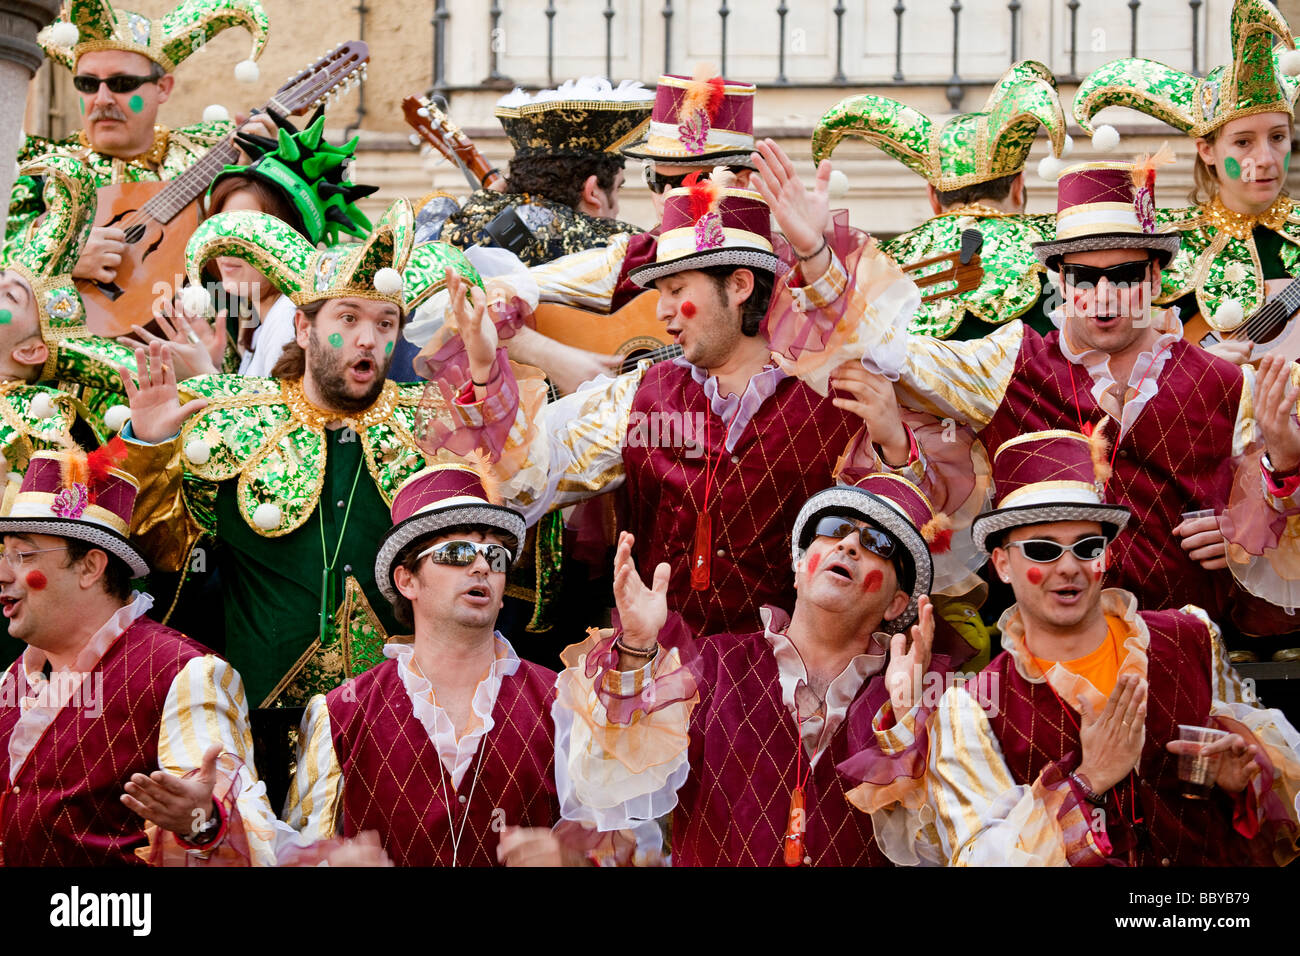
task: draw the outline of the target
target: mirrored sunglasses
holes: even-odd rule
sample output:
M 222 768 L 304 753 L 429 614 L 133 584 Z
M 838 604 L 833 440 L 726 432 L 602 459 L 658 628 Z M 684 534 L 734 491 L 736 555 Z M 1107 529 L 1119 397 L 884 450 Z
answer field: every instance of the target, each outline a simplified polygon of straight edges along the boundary
M 500 544 L 476 542 L 464 540 L 453 540 L 432 546 L 421 552 L 417 557 L 417 562 L 428 555 L 435 563 L 460 567 L 466 567 L 472 565 L 478 555 L 482 554 L 491 571 L 504 573 L 509 569 L 511 562 L 511 551 Z

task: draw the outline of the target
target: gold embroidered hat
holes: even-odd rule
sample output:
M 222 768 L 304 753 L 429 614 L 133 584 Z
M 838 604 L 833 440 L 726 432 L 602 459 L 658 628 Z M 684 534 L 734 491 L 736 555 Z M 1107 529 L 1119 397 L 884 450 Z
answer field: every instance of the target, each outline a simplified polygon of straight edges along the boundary
M 1096 113 L 1108 106 L 1122 106 L 1143 112 L 1197 138 L 1206 135 L 1232 119 L 1267 112 L 1292 113 L 1300 87 L 1293 75 L 1300 72 L 1300 54 L 1285 18 L 1269 0 L 1234 0 L 1229 27 L 1233 60 L 1200 77 L 1148 59 L 1124 58 L 1106 64 L 1089 74 L 1080 85 L 1073 104 L 1074 118 L 1086 132 L 1093 133 L 1092 120 Z M 1110 148 L 1118 141 L 1112 129 L 1103 147 Z M 1097 139 L 1110 127 L 1099 127 Z
M 159 65 L 168 73 L 219 33 L 230 27 L 242 26 L 252 35 L 251 56 L 236 66 L 235 75 L 241 82 L 254 83 L 260 77 L 256 62 L 266 44 L 269 28 L 269 19 L 259 0 L 185 0 L 162 17 L 152 19 L 133 11 L 114 9 L 107 0 L 70 0 L 63 15 L 39 34 L 38 41 L 49 58 L 73 71 L 81 54 L 102 50 L 119 50 L 141 54 Z
M 393 203 L 364 242 L 346 243 L 318 249 L 286 222 L 262 212 L 242 211 L 216 214 L 200 225 L 187 244 L 187 270 L 190 284 L 200 286 L 203 267 L 214 258 L 228 256 L 245 260 L 299 306 L 331 298 L 355 297 L 390 302 L 406 314 L 445 285 L 445 269 L 453 268 L 472 284 L 482 286 L 482 279 L 461 251 L 442 241 L 413 246 L 413 214 L 408 200 L 401 199 Z
M 574 157 L 617 153 L 622 146 L 640 136 L 648 123 L 655 95 L 638 81 L 625 81 L 615 88 L 604 77 L 586 77 L 567 81 L 558 88 L 530 94 L 518 88 L 498 101 L 495 112 L 513 146 L 515 159 L 547 156 Z
M 1066 121 L 1053 75 L 1042 63 L 1026 59 L 1011 66 L 992 89 L 982 111 L 956 115 L 939 127 L 921 112 L 896 100 L 873 94 L 856 95 L 840 101 L 823 115 L 812 136 L 812 152 L 815 163 L 830 156 L 845 135 L 863 138 L 926 179 L 936 190 L 949 191 L 1017 173 L 1024 168 L 1040 124 L 1048 131 L 1053 156 L 1060 158 L 1066 151 Z
M 96 183 L 89 167 L 73 157 L 50 154 L 24 164 L 18 175 L 42 178 L 45 214 L 28 236 L 12 243 L 0 256 L 0 268 L 18 272 L 30 286 L 37 308 L 41 334 L 49 349 L 49 356 L 41 374 L 42 379 L 54 377 L 59 341 L 88 335 L 82 301 L 71 275 L 90 233 L 96 209 Z

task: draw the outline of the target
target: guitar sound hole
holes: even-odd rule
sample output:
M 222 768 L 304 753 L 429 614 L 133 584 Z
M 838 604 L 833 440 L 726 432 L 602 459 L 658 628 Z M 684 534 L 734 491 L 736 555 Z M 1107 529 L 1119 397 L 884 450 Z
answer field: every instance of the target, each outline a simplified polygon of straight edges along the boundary
M 125 231 L 125 241 L 129 244 L 134 244 L 140 241 L 144 237 L 146 230 L 144 224 L 134 224 Z

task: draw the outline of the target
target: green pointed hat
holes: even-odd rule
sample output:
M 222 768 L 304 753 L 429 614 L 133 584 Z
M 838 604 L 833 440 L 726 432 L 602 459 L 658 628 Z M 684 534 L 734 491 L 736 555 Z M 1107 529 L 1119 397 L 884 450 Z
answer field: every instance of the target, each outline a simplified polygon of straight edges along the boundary
M 279 218 L 262 213 L 243 211 L 216 214 L 200 225 L 187 244 L 187 270 L 191 284 L 200 285 L 203 266 L 216 257 L 229 256 L 245 260 L 299 306 L 330 298 L 355 297 L 391 302 L 407 312 L 443 287 L 446 267 L 453 267 L 474 284 L 482 285 L 481 278 L 461 252 L 440 242 L 413 248 L 413 215 L 409 202 L 402 198 L 391 205 L 369 236 L 362 243 L 346 243 L 319 250 Z
M 829 156 L 845 135 L 861 137 L 922 176 L 939 191 L 949 191 L 1016 173 L 1024 168 L 1039 125 L 1045 126 L 1051 139 L 1053 155 L 1060 157 L 1065 149 L 1066 121 L 1052 74 L 1043 64 L 1028 59 L 1014 64 L 996 83 L 981 112 L 956 115 L 940 127 L 919 111 L 888 97 L 870 94 L 846 98 L 826 112 L 817 125 L 811 142 L 814 162 Z
M 253 161 L 246 165 L 228 165 L 215 178 L 208 192 L 222 179 L 232 175 L 240 175 L 260 180 L 282 193 L 299 215 L 307 238 L 315 245 L 325 239 L 332 243 L 340 242 L 340 231 L 362 239 L 372 230 L 372 224 L 354 202 L 377 191 L 379 186 L 358 185 L 344 180 L 346 166 L 354 157 L 359 136 L 337 148 L 323 139 L 324 117 L 322 112 L 301 132 L 272 111 L 271 116 L 279 126 L 277 140 L 250 134 L 237 134 L 236 139 Z
M 1123 58 L 1106 64 L 1089 74 L 1081 83 L 1072 106 L 1075 119 L 1086 132 L 1093 132 L 1092 117 L 1106 106 L 1122 106 L 1144 112 L 1194 137 L 1202 137 L 1235 118 L 1268 112 L 1291 113 L 1300 87 L 1292 74 L 1300 71 L 1300 59 L 1289 26 L 1277 8 L 1267 0 L 1235 0 L 1229 22 L 1233 62 L 1217 67 L 1202 78 L 1155 61 L 1137 58 Z
M 115 10 L 107 0 L 70 0 L 63 16 L 41 32 L 38 41 L 49 58 L 72 70 L 83 53 L 101 50 L 120 50 L 142 54 L 169 72 L 226 28 L 243 26 L 252 36 L 251 56 L 236 67 L 236 77 L 245 82 L 256 82 L 258 73 L 255 61 L 265 46 L 269 29 L 269 20 L 259 0 L 184 0 L 172 11 L 159 18 L 151 19 L 133 11 Z
M 53 377 L 58 343 L 63 339 L 88 336 L 82 301 L 71 275 L 90 233 L 96 209 L 96 183 L 90 168 L 73 157 L 50 154 L 20 166 L 19 175 L 43 178 L 43 197 L 46 213 L 28 236 L 10 244 L 6 253 L 0 255 L 0 268 L 19 272 L 31 287 L 37 307 L 41 334 L 51 352 L 41 377 Z

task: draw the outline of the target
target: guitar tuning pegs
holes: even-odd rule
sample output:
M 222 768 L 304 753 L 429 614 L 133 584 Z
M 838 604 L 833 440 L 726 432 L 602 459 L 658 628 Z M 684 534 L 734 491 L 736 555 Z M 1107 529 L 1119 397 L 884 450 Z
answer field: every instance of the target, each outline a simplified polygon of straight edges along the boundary
M 412 146 L 419 146 L 421 142 L 420 137 L 416 134 L 413 133 L 408 136 L 408 139 Z
M 426 118 L 430 117 L 429 109 L 422 107 L 417 110 L 417 115 Z

